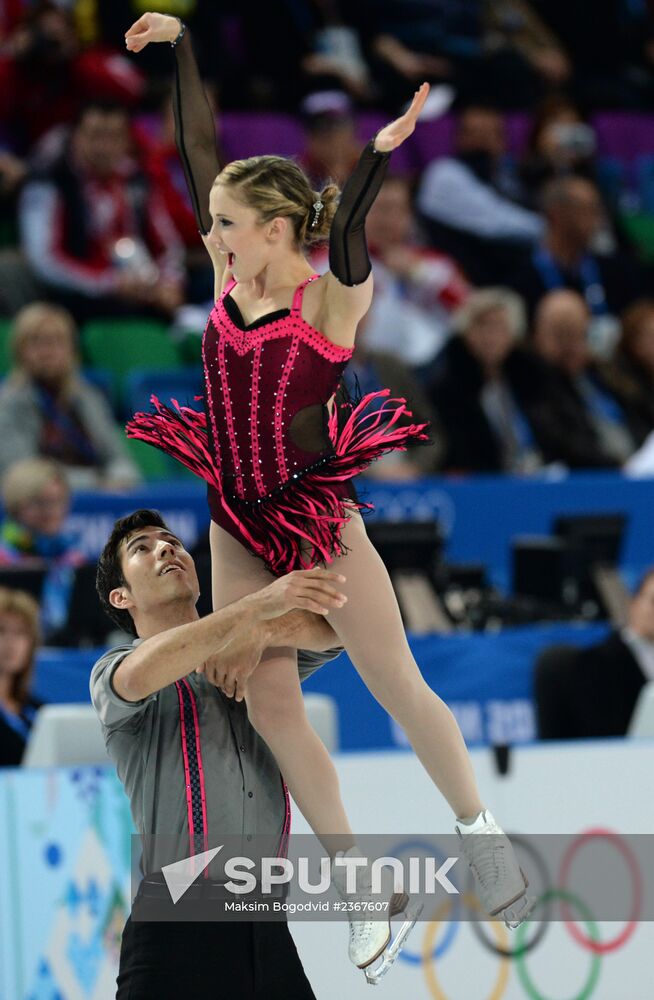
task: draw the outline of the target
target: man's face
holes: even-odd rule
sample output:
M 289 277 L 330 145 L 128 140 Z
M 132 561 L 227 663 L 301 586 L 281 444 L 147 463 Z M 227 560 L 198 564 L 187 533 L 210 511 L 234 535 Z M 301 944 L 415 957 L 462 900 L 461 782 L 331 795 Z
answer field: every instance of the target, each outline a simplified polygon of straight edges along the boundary
M 352 149 L 357 147 L 356 130 L 354 120 L 343 118 L 334 121 L 319 128 L 308 130 L 306 142 L 308 151 L 311 156 L 319 161 L 328 164 L 345 155 L 352 155 Z
M 582 303 L 562 302 L 558 304 L 551 303 L 548 308 L 544 308 L 536 323 L 534 343 L 537 351 L 551 364 L 560 369 L 573 378 L 581 374 L 587 367 L 592 359 L 588 341 L 588 314 Z
M 629 623 L 634 632 L 650 642 L 654 642 L 654 573 L 647 578 L 640 591 L 632 600 L 629 612 Z
M 100 177 L 108 177 L 116 172 L 129 152 L 130 139 L 129 134 L 129 123 L 127 113 L 121 110 L 107 111 L 100 109 L 89 109 L 82 117 L 74 132 L 73 139 L 73 146 L 75 154 L 85 168 Z
M 596 233 L 601 220 L 602 208 L 598 193 L 593 184 L 581 178 L 569 179 L 566 190 L 568 195 L 553 208 L 550 218 L 550 225 L 555 228 L 576 247 L 584 249 L 590 244 Z
M 391 179 L 384 184 L 371 208 L 366 223 L 366 231 L 369 242 L 374 247 L 382 250 L 390 246 L 396 246 L 407 242 L 410 236 L 412 223 L 412 215 L 409 189 L 405 181 L 400 179 Z
M 484 152 L 495 158 L 503 156 L 505 149 L 505 138 L 503 121 L 501 115 L 490 109 L 478 108 L 470 108 L 462 114 L 459 120 L 456 139 L 456 150 L 461 154 Z
M 30 69 L 38 72 L 55 71 L 66 64 L 74 55 L 78 47 L 74 24 L 69 13 L 63 10 L 52 9 L 42 11 L 32 25 L 19 27 L 15 32 L 12 39 L 18 59 L 24 62 Z
M 153 526 L 136 529 L 121 544 L 120 552 L 121 566 L 127 587 L 118 589 L 127 591 L 128 605 L 118 605 L 142 617 L 156 608 L 159 614 L 162 606 L 188 603 L 195 608 L 200 590 L 194 561 L 179 539 L 168 530 Z M 111 599 L 118 591 L 112 591 Z

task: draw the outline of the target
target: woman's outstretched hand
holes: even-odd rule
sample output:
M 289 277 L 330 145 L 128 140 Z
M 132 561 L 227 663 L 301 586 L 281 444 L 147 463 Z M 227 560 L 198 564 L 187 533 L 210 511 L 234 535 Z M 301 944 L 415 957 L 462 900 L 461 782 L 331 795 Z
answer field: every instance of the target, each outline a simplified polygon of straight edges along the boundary
M 148 12 L 142 15 L 130 28 L 125 34 L 126 46 L 129 51 L 139 52 L 151 42 L 172 42 L 180 33 L 180 22 L 178 18 L 164 14 Z
M 374 142 L 375 148 L 380 152 L 389 152 L 396 148 L 413 133 L 417 119 L 429 93 L 430 87 L 428 83 L 423 83 L 415 93 L 412 103 L 406 113 L 383 128 L 377 135 Z

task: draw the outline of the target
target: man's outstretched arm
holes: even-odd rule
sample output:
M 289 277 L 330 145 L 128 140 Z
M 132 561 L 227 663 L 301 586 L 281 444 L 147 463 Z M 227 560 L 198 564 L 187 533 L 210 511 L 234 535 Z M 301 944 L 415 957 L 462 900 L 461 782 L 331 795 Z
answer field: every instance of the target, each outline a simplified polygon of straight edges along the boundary
M 271 645 L 286 643 L 292 631 L 311 650 L 317 642 L 320 649 L 329 648 L 326 631 L 290 616 L 291 620 L 279 632 L 276 620 L 298 610 L 314 613 L 319 619 L 332 608 L 340 605 L 346 598 L 337 588 L 344 579 L 340 574 L 317 568 L 312 570 L 292 572 L 259 591 L 203 618 L 162 632 L 143 641 L 117 667 L 113 676 L 113 687 L 118 696 L 127 701 L 139 701 L 197 669 L 224 649 L 228 657 L 237 635 L 247 636 L 254 656 L 259 651 L 255 667 L 262 650 Z

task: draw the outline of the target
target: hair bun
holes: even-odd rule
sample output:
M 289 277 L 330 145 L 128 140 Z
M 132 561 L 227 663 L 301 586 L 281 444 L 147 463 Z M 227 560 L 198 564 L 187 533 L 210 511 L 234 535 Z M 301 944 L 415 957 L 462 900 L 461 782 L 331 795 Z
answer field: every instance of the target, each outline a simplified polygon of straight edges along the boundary
M 309 245 L 323 243 L 328 239 L 333 218 L 337 208 L 340 191 L 337 185 L 329 183 L 319 191 L 314 191 L 311 205 L 308 212 L 304 238 L 305 242 Z

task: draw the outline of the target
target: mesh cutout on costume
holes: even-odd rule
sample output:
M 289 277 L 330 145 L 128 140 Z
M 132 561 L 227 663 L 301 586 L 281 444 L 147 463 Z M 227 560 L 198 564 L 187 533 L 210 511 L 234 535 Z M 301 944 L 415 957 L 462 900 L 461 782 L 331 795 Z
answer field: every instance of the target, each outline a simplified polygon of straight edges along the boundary
M 327 449 L 331 444 L 328 431 L 328 412 L 326 406 L 322 404 L 311 404 L 298 411 L 294 416 L 289 427 L 289 434 L 294 444 L 303 451 L 312 452 L 321 452 Z

